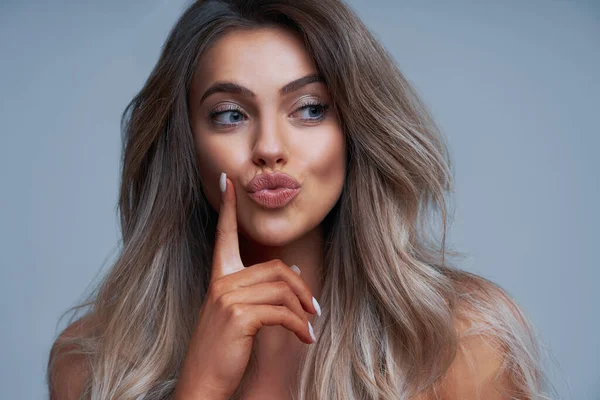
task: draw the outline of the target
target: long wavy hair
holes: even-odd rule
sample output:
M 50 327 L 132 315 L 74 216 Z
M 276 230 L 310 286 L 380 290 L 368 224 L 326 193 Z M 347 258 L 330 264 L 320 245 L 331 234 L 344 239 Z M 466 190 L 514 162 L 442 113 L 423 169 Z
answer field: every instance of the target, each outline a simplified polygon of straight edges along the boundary
M 122 246 L 114 264 L 86 300 L 66 312 L 88 308 L 81 321 L 87 321 L 87 328 L 70 337 L 59 336 L 48 360 L 47 382 L 52 388 L 57 358 L 71 353 L 85 356 L 89 370 L 80 399 L 168 399 L 172 395 L 209 281 L 217 214 L 208 203 L 201 185 L 188 110 L 189 86 L 199 58 L 214 41 L 230 30 L 280 26 L 299 34 L 325 81 L 340 118 L 347 143 L 347 167 L 344 187 L 339 201 L 326 217 L 326 253 L 321 298 L 324 313 L 313 322 L 318 341 L 302 354 L 300 373 L 290 395 L 298 399 L 407 399 L 423 390 L 436 396 L 437 386 L 459 352 L 463 338 L 479 334 L 505 355 L 501 373 L 512 383 L 511 398 L 545 399 L 547 381 L 540 365 L 540 347 L 534 330 L 514 300 L 501 288 L 490 281 L 452 266 L 449 258 L 464 256 L 447 248 L 448 196 L 453 190 L 450 159 L 445 142 L 425 105 L 381 44 L 348 6 L 338 0 L 216 0 L 192 2 L 172 28 L 158 61 L 140 92 L 130 101 L 121 118 L 123 150 L 119 204 Z M 240 398 L 248 377 L 257 370 L 255 353 L 233 398 Z M 456 320 L 469 321 L 469 329 L 459 332 Z M 441 234 L 429 224 L 441 221 Z

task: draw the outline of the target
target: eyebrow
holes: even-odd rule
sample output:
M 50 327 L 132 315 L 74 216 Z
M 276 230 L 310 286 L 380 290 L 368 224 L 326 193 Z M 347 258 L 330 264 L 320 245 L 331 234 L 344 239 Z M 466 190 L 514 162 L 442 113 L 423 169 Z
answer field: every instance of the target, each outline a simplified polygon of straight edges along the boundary
M 246 97 L 255 98 L 256 96 L 252 91 L 245 87 L 230 81 L 218 81 L 213 84 L 205 91 L 200 100 L 201 104 L 204 100 L 204 99 L 213 94 L 219 92 L 238 94 Z M 292 92 L 304 86 L 314 82 L 320 82 L 325 83 L 324 78 L 317 73 L 305 76 L 288 83 L 281 88 L 280 87 L 279 93 L 283 96 Z

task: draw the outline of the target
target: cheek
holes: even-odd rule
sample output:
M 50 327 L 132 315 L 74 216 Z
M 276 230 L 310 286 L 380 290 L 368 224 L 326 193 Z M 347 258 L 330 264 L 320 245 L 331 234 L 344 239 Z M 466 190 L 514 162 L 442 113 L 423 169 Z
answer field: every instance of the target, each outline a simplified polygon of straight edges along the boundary
M 317 140 L 311 141 L 310 150 L 304 152 L 301 161 L 302 165 L 300 169 L 306 173 L 307 190 L 300 206 L 307 216 L 310 216 L 310 224 L 320 223 L 333 207 L 339 198 L 343 188 L 345 177 L 346 156 L 345 141 L 341 132 L 335 131 L 320 136 Z
M 209 140 L 209 138 L 195 138 L 196 158 L 202 182 L 203 189 L 211 205 L 217 210 L 220 202 L 219 181 L 221 172 L 226 172 L 230 178 L 235 171 L 239 171 L 245 157 L 239 149 L 242 147 L 237 144 L 222 140 Z
M 323 195 L 329 193 L 334 196 L 340 192 L 343 185 L 345 174 L 345 166 L 346 162 L 345 155 L 345 143 L 343 135 L 339 132 L 335 132 L 327 135 L 323 135 L 319 140 L 313 142 L 310 151 L 305 154 L 304 161 L 304 167 L 311 175 L 312 180 L 320 186 L 318 190 L 323 191 Z

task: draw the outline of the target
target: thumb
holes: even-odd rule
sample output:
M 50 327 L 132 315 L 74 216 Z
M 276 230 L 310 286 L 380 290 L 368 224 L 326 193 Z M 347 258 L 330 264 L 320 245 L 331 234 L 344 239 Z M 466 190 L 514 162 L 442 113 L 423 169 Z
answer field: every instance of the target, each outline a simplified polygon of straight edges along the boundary
M 236 198 L 234 184 L 227 178 L 225 173 L 221 173 L 220 180 L 221 201 L 215 236 L 215 245 L 213 253 L 212 272 L 212 280 L 244 269 L 239 252 L 239 248 L 237 224 Z

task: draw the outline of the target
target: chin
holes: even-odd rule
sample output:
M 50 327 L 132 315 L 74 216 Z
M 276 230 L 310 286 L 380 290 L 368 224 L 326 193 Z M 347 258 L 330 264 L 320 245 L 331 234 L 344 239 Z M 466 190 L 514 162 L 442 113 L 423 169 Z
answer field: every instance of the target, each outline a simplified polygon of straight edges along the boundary
M 250 236 L 252 240 L 262 245 L 272 247 L 281 247 L 289 244 L 300 237 L 300 235 L 288 229 L 288 230 L 276 232 L 257 231 L 253 232 Z
M 300 238 L 306 232 L 302 229 L 294 228 L 294 226 L 288 222 L 280 221 L 257 221 L 251 230 L 244 229 L 245 236 L 260 245 L 272 247 L 281 247 L 289 244 Z

